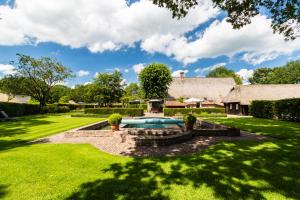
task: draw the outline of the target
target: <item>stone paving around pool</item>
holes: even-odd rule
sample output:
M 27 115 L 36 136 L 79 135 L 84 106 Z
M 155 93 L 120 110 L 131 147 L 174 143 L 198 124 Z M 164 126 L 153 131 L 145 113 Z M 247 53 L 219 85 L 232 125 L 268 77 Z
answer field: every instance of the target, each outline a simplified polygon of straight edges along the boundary
M 179 155 L 193 153 L 198 152 L 220 141 L 243 140 L 265 140 L 269 138 L 251 133 L 241 131 L 241 135 L 237 137 L 219 136 L 218 137 L 212 136 L 196 136 L 188 141 L 177 144 L 166 146 L 155 147 L 147 146 L 136 146 L 133 135 L 126 135 L 125 140 L 121 136 L 123 133 L 123 131 L 114 132 L 108 131 L 104 131 L 103 134 L 95 132 L 95 134 L 91 134 L 91 132 L 82 131 L 74 135 L 70 134 L 67 132 L 40 139 L 34 142 L 41 143 L 87 143 L 91 144 L 100 150 L 111 154 L 138 157 L 151 156 L 174 155 Z

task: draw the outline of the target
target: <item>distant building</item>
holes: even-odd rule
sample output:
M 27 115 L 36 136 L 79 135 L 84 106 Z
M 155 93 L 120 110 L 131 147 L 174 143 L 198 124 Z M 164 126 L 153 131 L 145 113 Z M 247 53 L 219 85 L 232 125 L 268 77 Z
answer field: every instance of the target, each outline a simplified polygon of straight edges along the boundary
M 169 87 L 168 94 L 169 99 L 178 99 L 182 97 L 185 99 L 195 98 L 201 100 L 200 107 L 222 107 L 223 105 L 222 100 L 230 91 L 236 84 L 233 78 L 215 78 L 195 77 L 191 78 L 185 77 L 183 73 L 181 73 L 181 77 L 177 78 L 173 78 L 173 79 Z M 195 102 L 195 106 L 198 104 Z M 179 107 L 183 105 L 178 105 Z M 173 106 L 176 106 L 174 103 Z
M 300 84 L 261 84 L 263 85 L 256 84 L 258 85 L 241 85 L 233 87 L 229 93 L 223 100 L 227 114 L 248 115 L 249 111 L 249 106 L 251 103 L 251 101 L 258 100 L 277 100 L 291 98 L 300 98 Z
M 31 97 L 29 96 L 21 95 L 17 95 L 12 99 L 10 100 L 8 95 L 3 93 L 0 93 L 0 102 L 7 102 L 22 103 L 28 103 L 30 101 Z

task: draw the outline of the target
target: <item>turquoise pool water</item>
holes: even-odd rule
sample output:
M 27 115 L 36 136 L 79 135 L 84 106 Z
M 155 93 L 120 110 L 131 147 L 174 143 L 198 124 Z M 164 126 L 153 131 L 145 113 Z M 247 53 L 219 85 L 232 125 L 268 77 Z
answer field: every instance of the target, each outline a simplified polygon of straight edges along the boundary
M 128 119 L 122 120 L 122 122 L 121 127 L 126 128 L 146 128 L 155 129 L 174 128 L 182 128 L 183 126 L 183 120 L 170 118 L 137 118 L 135 119 Z

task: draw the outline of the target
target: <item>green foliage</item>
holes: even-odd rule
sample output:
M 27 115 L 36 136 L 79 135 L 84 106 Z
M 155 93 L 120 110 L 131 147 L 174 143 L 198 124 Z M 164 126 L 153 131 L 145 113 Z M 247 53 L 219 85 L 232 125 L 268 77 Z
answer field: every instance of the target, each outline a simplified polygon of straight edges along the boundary
M 240 76 L 239 76 L 232 70 L 225 68 L 227 67 L 221 66 L 219 67 L 218 67 L 209 72 L 207 76 L 205 77 L 232 77 L 238 85 L 242 84 L 242 80 Z
M 239 29 L 246 25 L 251 23 L 253 17 L 259 14 L 264 15 L 268 12 L 268 17 L 271 18 L 271 26 L 275 33 L 279 33 L 285 36 L 286 39 L 296 39 L 299 35 L 299 17 L 300 9 L 298 0 L 288 0 L 284 1 L 280 0 L 244 0 L 246 1 L 234 0 L 229 1 L 227 0 L 212 0 L 215 6 L 219 7 L 227 13 L 227 22 L 231 23 L 234 29 Z M 153 0 L 153 3 L 161 7 L 165 7 L 171 11 L 173 17 L 180 18 L 186 16 L 189 10 L 199 3 L 197 0 L 182 0 L 178 1 L 170 0 Z
M 74 89 L 71 90 L 70 95 L 70 99 L 78 103 L 79 102 L 87 102 L 87 103 L 90 101 L 86 101 L 86 92 L 85 90 L 87 86 L 83 85 L 76 85 Z
M 101 114 L 101 115 L 117 113 L 124 115 L 133 116 L 143 116 L 143 111 L 145 110 L 138 108 L 97 108 L 91 109 L 93 108 L 88 108 L 84 110 L 86 112 L 84 113 L 95 114 Z
M 16 103 L 0 102 L 0 110 L 2 110 L 6 112 L 9 117 L 14 117 L 26 115 L 30 115 L 39 114 L 40 112 L 40 108 L 38 104 L 22 104 Z
M 11 85 L 15 86 L 10 87 L 11 93 L 15 94 L 19 93 L 20 88 L 23 94 L 30 96 L 35 99 L 39 101 L 41 107 L 45 106 L 49 100 L 51 96 L 51 91 L 54 86 L 73 76 L 71 70 L 60 63 L 52 59 L 47 57 L 43 57 L 39 59 L 36 59 L 25 55 L 17 54 L 18 58 L 18 64 L 17 62 L 16 73 L 12 76 L 14 77 L 11 81 Z M 19 89 L 15 90 L 16 89 L 16 85 L 19 86 Z
M 251 115 L 258 118 L 262 118 L 271 119 L 275 117 L 282 120 L 293 121 L 300 121 L 300 99 L 294 98 L 290 99 L 286 99 L 274 101 L 253 101 L 250 106 L 250 111 Z
M 67 106 L 60 106 L 53 104 L 49 104 L 51 105 L 47 105 L 42 108 L 42 113 L 65 113 L 70 111 L 70 108 Z
M 68 103 L 69 99 L 70 101 L 70 96 L 71 88 L 68 87 L 63 85 L 55 85 L 51 90 L 50 98 L 48 102 L 49 103 Z
M 13 76 L 12 75 L 8 75 L 1 79 L 0 80 L 0 91 L 8 95 L 8 102 L 13 99 L 16 95 L 21 95 L 26 94 L 23 89 L 22 85 L 18 84 L 22 82 L 22 78 Z
M 270 68 L 259 68 L 254 71 L 253 77 L 249 78 L 249 82 L 252 84 L 295 84 L 300 83 L 300 61 L 293 61 L 289 62 L 285 65 L 280 67 Z
M 262 118 L 270 119 L 274 118 L 275 114 L 274 105 L 274 101 L 252 101 L 249 109 L 250 113 L 253 117 Z
M 200 114 L 204 113 L 209 114 L 215 113 L 213 114 L 220 113 L 225 113 L 225 109 L 223 108 L 164 108 L 163 111 L 165 116 L 175 116 L 177 114 L 187 114 L 191 113 L 196 114 Z
M 178 98 L 177 101 L 183 103 L 185 98 L 181 96 L 181 97 Z
M 119 125 L 121 123 L 122 119 L 122 115 L 118 114 L 119 113 L 115 113 L 111 115 L 110 115 L 108 119 L 109 124 L 114 125 Z
M 166 65 L 157 63 L 154 63 L 147 66 L 140 72 L 139 77 L 140 84 L 146 99 L 154 99 L 159 98 L 157 99 L 163 98 L 167 96 L 168 88 L 172 80 L 171 74 L 170 70 Z
M 283 120 L 294 121 L 300 121 L 300 99 L 292 98 L 294 99 L 287 99 L 279 100 L 275 102 L 275 111 L 278 118 Z
M 110 106 L 114 103 L 116 102 L 120 102 L 120 98 L 122 97 L 123 91 L 123 87 L 121 84 L 122 80 L 122 76 L 120 72 L 119 71 L 115 71 L 112 73 L 99 73 L 92 84 L 87 85 L 87 89 L 86 94 L 89 98 L 89 102 L 97 102 L 99 105 L 104 106 Z
M 197 120 L 197 119 L 194 115 L 190 114 L 185 114 L 183 118 L 183 121 L 187 124 L 194 125 Z

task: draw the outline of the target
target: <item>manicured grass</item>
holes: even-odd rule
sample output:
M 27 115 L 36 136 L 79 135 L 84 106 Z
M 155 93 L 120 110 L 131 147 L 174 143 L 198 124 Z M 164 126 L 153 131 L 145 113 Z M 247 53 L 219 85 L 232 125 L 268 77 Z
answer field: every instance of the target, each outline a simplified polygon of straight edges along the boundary
M 1 149 L 18 144 L 30 141 L 31 140 L 61 132 L 69 130 L 74 128 L 104 120 L 106 118 L 72 118 L 68 115 L 64 114 L 59 114 L 55 115 L 42 115 L 30 116 L 19 118 L 15 121 L 5 122 L 0 122 L 0 149 Z
M 300 123 L 291 122 L 275 120 L 263 119 L 257 118 L 244 117 L 240 118 L 209 118 L 205 119 L 205 120 L 226 125 L 231 126 L 259 134 L 268 136 L 280 139 L 299 139 L 300 141 Z
M 261 134 L 275 135 L 279 136 L 283 134 L 285 139 L 265 141 L 246 141 L 222 142 L 199 153 L 185 156 L 146 158 L 131 158 L 111 155 L 101 152 L 88 144 L 39 144 L 20 146 L 0 151 L 0 198 L 9 199 L 147 199 L 256 199 L 300 199 L 300 157 L 299 124 L 289 122 L 288 133 L 284 131 L 286 124 L 275 121 L 247 119 L 247 129 L 257 130 Z M 218 118 L 220 123 L 231 123 L 231 125 L 240 126 L 244 124 L 240 119 Z M 265 129 L 267 121 L 272 129 Z M 50 128 L 54 124 L 47 124 Z

